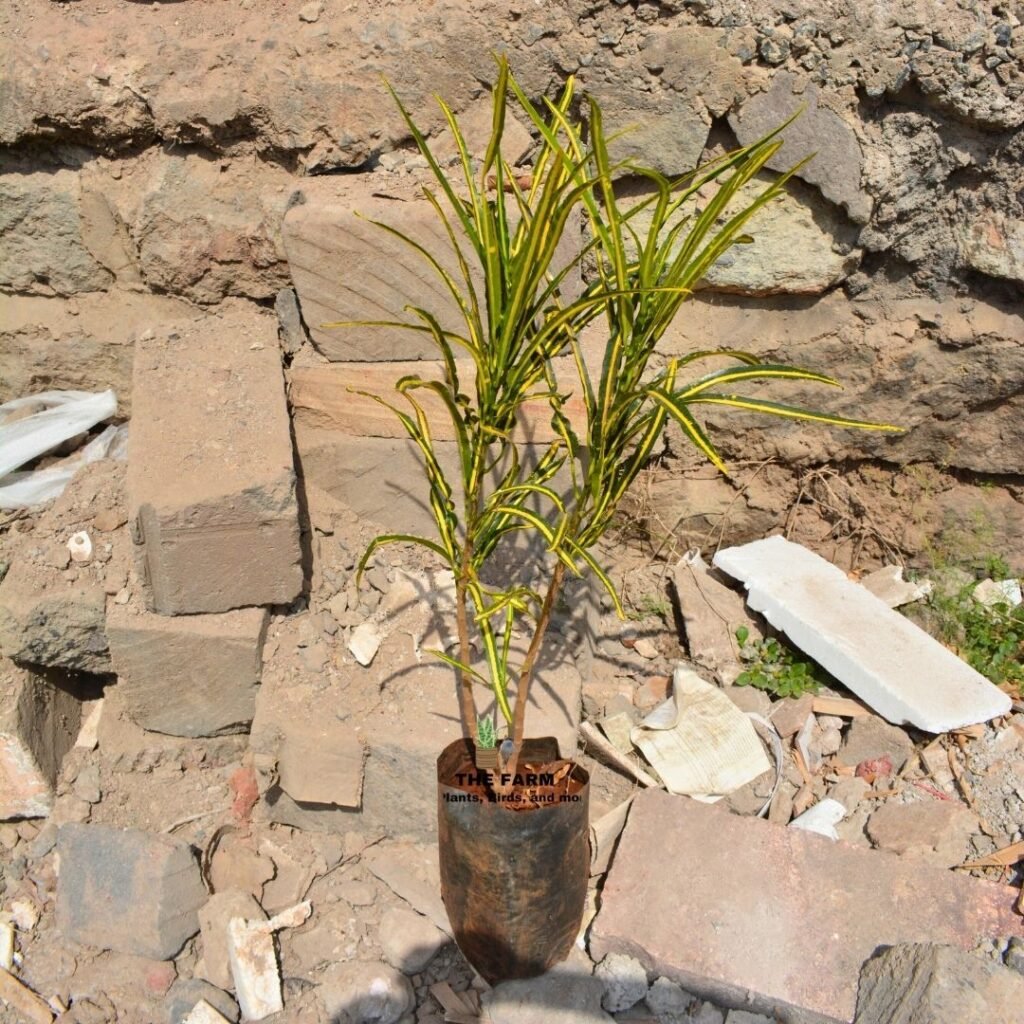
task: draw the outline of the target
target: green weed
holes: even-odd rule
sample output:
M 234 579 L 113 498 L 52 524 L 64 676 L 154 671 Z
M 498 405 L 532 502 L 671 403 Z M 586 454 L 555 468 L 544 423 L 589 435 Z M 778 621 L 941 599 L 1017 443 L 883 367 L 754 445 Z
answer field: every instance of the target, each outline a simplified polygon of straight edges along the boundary
M 739 686 L 752 686 L 780 697 L 798 697 L 806 692 L 817 693 L 820 685 L 815 664 L 799 659 L 793 650 L 774 638 L 767 638 L 761 641 L 749 642 L 749 630 L 745 627 L 740 627 L 734 632 L 740 648 L 740 658 L 749 665 L 736 679 L 735 684 Z

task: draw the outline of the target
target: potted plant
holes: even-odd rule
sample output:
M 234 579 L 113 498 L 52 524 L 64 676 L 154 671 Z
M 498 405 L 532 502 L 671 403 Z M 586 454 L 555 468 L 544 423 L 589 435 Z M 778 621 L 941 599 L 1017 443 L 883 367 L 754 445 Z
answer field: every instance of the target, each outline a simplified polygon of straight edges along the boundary
M 445 748 L 438 761 L 442 891 L 456 939 L 471 964 L 490 982 L 539 974 L 567 955 L 580 926 L 588 876 L 587 773 L 574 762 L 560 760 L 554 741 L 525 738 L 525 719 L 536 663 L 566 574 L 594 573 L 622 614 L 615 588 L 592 554 L 631 483 L 649 459 L 667 423 L 673 420 L 712 463 L 725 473 L 722 460 L 693 412 L 699 404 L 720 405 L 847 427 L 897 429 L 736 394 L 732 388 L 749 382 L 782 379 L 837 383 L 812 370 L 769 364 L 741 351 L 700 350 L 655 366 L 654 347 L 708 268 L 732 245 L 750 240 L 743 230 L 758 209 L 780 194 L 796 167 L 765 185 L 751 202 L 736 199 L 782 145 L 777 132 L 701 167 L 676 182 L 644 167 L 612 166 L 598 104 L 587 103 L 585 122 L 574 115 L 572 79 L 555 102 L 533 105 L 499 58 L 489 146 L 475 166 L 454 114 L 440 102 L 458 153 L 457 171 L 449 175 L 397 95 L 396 102 L 437 186 L 423 189 L 442 225 L 452 252 L 434 253 L 390 224 L 378 226 L 403 240 L 442 282 L 459 309 L 461 324 L 443 324 L 432 310 L 407 306 L 408 319 L 328 325 L 400 327 L 432 338 L 443 365 L 442 380 L 407 374 L 395 383 L 404 407 L 370 395 L 393 410 L 421 456 L 436 533 L 430 537 L 391 533 L 374 538 L 359 563 L 360 574 L 382 544 L 420 544 L 455 575 L 457 656 L 433 652 L 456 670 L 465 737 Z M 486 580 L 498 546 L 524 532 L 543 541 L 546 585 Z M 540 140 L 530 176 L 514 171 L 502 157 L 503 126 L 509 103 L 525 114 Z M 459 465 L 453 480 L 442 467 L 422 396 L 437 396 L 454 428 Z M 539 402 L 550 415 L 552 440 L 535 447 L 532 460 L 521 458 L 513 435 L 518 417 Z M 624 208 L 613 179 L 626 170 L 651 182 L 651 195 Z M 559 242 L 580 210 L 589 222 L 589 241 L 561 263 Z M 580 345 L 583 328 L 600 322 L 606 339 L 601 367 L 590 368 Z M 519 664 L 511 665 L 511 636 L 528 622 L 530 641 Z M 575 430 L 565 406 L 571 393 L 582 399 L 586 428 Z M 727 365 L 683 382 L 691 363 L 713 358 Z M 589 285 L 574 296 L 568 282 L 581 263 L 587 266 Z M 494 717 L 479 715 L 476 695 L 483 687 L 494 697 Z M 562 379 L 554 367 L 559 356 L 574 368 L 570 379 Z M 472 382 L 461 368 L 472 363 Z

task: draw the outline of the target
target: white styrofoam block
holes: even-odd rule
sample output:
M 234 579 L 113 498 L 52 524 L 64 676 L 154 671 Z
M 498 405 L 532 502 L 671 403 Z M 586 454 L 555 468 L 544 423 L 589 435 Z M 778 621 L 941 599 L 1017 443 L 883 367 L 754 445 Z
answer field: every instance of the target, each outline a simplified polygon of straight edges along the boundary
M 1010 698 L 945 647 L 833 565 L 800 545 L 777 536 L 717 552 L 713 565 L 745 583 L 749 607 L 761 613 L 776 628 L 882 716 L 894 724 L 910 724 L 928 732 L 939 733 L 985 721 L 1010 712 Z

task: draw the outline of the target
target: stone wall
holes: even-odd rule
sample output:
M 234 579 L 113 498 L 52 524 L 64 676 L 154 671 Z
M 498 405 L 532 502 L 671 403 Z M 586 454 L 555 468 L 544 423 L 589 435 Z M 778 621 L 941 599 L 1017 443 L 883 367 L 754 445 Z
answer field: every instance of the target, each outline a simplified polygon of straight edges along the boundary
M 368 192 L 406 186 L 423 168 L 380 78 L 386 76 L 421 123 L 441 133 L 434 92 L 471 120 L 486 101 L 495 51 L 508 51 L 514 71 L 532 95 L 552 94 L 569 73 L 602 102 L 609 129 L 628 128 L 617 150 L 673 175 L 709 153 L 752 139 L 802 105 L 775 169 L 817 151 L 789 192 L 754 224 L 755 243 L 727 254 L 665 340 L 665 353 L 727 344 L 831 372 L 847 385 L 828 408 L 905 424 L 909 431 L 897 438 L 751 420 L 730 413 L 708 417 L 735 473 L 731 482 L 714 479 L 676 435 L 635 496 L 634 518 L 663 545 L 747 538 L 781 524 L 842 560 L 923 554 L 944 530 L 993 546 L 1024 572 L 1024 331 L 1020 303 L 1024 288 L 1024 32 L 1019 5 L 919 0 L 844 2 L 705 0 L 652 2 L 444 0 L 421 4 L 327 0 L 187 0 L 164 3 L 5 0 L 0 15 L 0 399 L 47 387 L 117 388 L 123 414 L 130 414 L 132 342 L 147 331 L 216 311 L 229 296 L 268 306 L 291 280 L 281 229 L 286 210 L 308 192 L 342 186 Z

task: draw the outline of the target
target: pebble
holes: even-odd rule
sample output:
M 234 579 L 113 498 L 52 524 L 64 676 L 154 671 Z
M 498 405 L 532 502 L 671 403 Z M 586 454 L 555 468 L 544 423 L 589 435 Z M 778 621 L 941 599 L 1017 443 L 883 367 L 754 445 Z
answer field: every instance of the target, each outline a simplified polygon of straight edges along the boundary
M 360 665 L 365 667 L 371 664 L 379 649 L 381 642 L 381 638 L 374 623 L 370 622 L 363 622 L 353 630 L 348 646 L 349 650 Z
M 323 3 L 318 0 L 312 0 L 312 2 L 306 4 L 299 9 L 298 16 L 300 20 L 309 23 L 316 23 L 323 12 Z
M 637 640 L 634 646 L 634 650 L 643 657 L 649 660 L 654 660 L 660 655 L 657 647 L 651 639 L 644 637 Z
M 695 1001 L 694 997 L 668 978 L 659 976 L 651 986 L 646 998 L 647 1007 L 657 1016 L 670 1018 L 682 1017 L 691 1003 Z
M 605 990 L 601 1002 L 602 1008 L 613 1013 L 628 1009 L 646 997 L 648 990 L 646 971 L 640 962 L 633 958 L 622 954 L 609 953 L 594 970 L 594 975 L 602 981 Z

